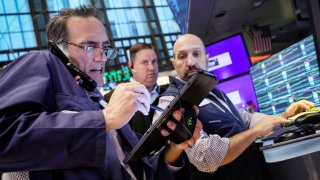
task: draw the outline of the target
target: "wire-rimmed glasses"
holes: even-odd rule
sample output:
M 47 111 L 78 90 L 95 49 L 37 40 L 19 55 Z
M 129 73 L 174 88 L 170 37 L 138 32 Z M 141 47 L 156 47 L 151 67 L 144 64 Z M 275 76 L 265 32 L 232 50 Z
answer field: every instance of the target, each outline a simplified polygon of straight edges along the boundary
M 101 48 L 99 45 L 95 44 L 78 44 L 66 41 L 62 41 L 68 44 L 72 45 L 85 50 L 88 54 L 92 54 L 96 48 L 102 49 L 105 54 L 107 58 L 108 59 L 112 59 L 116 58 L 116 57 L 118 53 L 118 49 L 115 48 L 111 46 L 104 45 L 103 44 Z

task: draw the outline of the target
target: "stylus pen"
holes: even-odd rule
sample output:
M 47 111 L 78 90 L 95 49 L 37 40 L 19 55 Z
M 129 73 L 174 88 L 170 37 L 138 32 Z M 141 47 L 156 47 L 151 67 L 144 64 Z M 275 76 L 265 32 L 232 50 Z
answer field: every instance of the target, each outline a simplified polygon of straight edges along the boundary
M 153 105 L 150 105 L 150 108 L 156 110 L 160 112 L 164 112 L 165 111 L 161 108 Z

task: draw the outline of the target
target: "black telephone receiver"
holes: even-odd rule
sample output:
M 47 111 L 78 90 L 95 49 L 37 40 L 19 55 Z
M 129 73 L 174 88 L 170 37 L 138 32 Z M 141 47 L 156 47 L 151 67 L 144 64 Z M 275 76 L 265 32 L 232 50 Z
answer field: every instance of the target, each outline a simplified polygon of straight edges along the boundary
M 72 75 L 73 77 L 78 76 L 80 76 L 80 81 L 79 85 L 89 92 L 90 92 L 94 91 L 97 86 L 97 83 L 85 73 L 82 71 L 76 66 L 69 61 L 69 59 L 59 47 L 57 44 L 50 40 L 49 39 L 48 45 L 49 51 L 60 59 L 64 64 Z

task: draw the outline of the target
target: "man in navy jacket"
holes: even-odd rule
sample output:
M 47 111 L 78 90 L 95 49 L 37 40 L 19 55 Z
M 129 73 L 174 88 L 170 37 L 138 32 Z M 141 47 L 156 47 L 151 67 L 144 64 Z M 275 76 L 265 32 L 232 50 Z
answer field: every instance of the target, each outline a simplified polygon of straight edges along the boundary
M 97 92 L 93 93 L 87 91 L 79 85 L 81 81 L 78 76 L 73 77 L 61 60 L 49 52 L 31 52 L 20 57 L 7 66 L 0 78 L 0 172 L 20 172 L 27 179 L 132 179 L 172 179 L 176 176 L 189 174 L 183 172 L 185 165 L 179 154 L 194 140 L 180 144 L 171 144 L 163 151 L 155 155 L 138 160 L 125 165 L 122 161 L 126 153 L 137 143 L 138 139 L 127 124 L 127 123 L 137 110 L 147 115 L 149 110 L 150 98 L 148 92 L 144 86 L 139 83 L 131 83 L 123 84 L 117 87 L 106 108 L 101 108 L 102 104 L 98 102 L 103 97 Z M 97 82 L 99 87 L 103 84 L 104 65 L 107 59 L 116 57 L 116 50 L 110 46 L 105 30 L 99 19 L 99 15 L 96 9 L 88 6 L 82 6 L 74 9 L 64 9 L 50 21 L 47 27 L 47 38 L 58 44 L 68 56 L 71 62 Z M 175 111 L 174 116 L 178 121 L 181 116 L 181 112 Z M 20 173 L 5 173 L 7 177 L 11 178 Z M 174 129 L 176 125 L 169 120 L 168 127 Z M 167 131 L 162 131 L 162 135 L 168 135 Z
M 259 137 L 264 136 L 271 132 L 277 125 L 289 122 L 287 118 L 312 107 L 314 107 L 314 103 L 303 100 L 291 104 L 282 116 L 273 116 L 260 113 L 251 114 L 235 107 L 225 93 L 217 89 L 212 87 L 212 90 L 200 104 L 198 118 L 203 123 L 203 131 L 200 138 L 193 147 L 185 150 L 191 163 L 196 167 L 193 173 L 193 178 L 202 180 L 207 179 L 231 180 L 235 179 L 240 180 L 260 180 L 264 178 L 263 169 L 261 163 L 263 162 L 260 158 L 254 143 L 255 139 Z M 172 61 L 174 67 L 177 73 L 177 77 L 170 77 L 170 82 L 169 87 L 161 96 L 159 100 L 159 107 L 165 108 L 176 95 L 176 89 L 181 89 L 189 78 L 200 69 L 206 70 L 208 63 L 208 57 L 206 53 L 205 46 L 200 38 L 191 34 L 186 34 L 178 38 L 174 45 L 174 57 Z M 154 120 L 159 116 L 157 111 Z

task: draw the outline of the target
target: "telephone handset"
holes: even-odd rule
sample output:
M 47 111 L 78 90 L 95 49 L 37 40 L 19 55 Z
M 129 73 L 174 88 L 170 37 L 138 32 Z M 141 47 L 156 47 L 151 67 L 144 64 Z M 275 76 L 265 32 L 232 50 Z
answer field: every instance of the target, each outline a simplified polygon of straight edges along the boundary
M 320 111 L 319 107 L 315 107 L 305 112 L 302 112 L 296 115 L 289 118 L 287 119 L 291 121 L 290 122 L 288 125 L 294 124 L 294 125 L 298 127 L 304 124 L 316 124 L 320 123 Z
M 319 124 L 320 122 L 320 113 L 318 112 L 309 112 L 305 113 L 300 113 L 299 116 L 298 116 L 293 120 L 293 124 L 298 127 L 305 124 Z
M 97 83 L 85 73 L 76 66 L 69 61 L 69 59 L 59 47 L 57 44 L 50 40 L 49 39 L 48 45 L 49 51 L 60 59 L 64 64 L 72 75 L 73 77 L 78 76 L 80 76 L 80 81 L 79 85 L 89 92 L 90 92 L 94 91 L 97 86 Z

